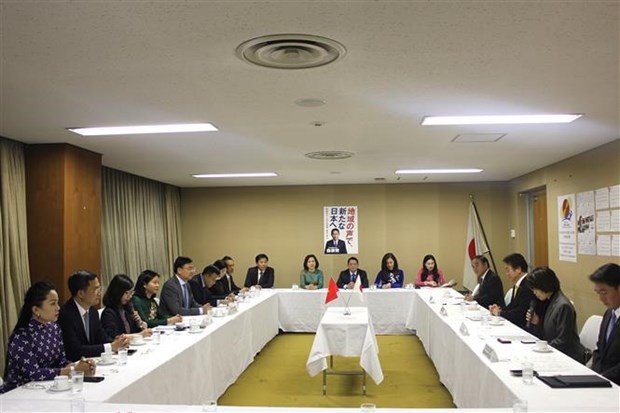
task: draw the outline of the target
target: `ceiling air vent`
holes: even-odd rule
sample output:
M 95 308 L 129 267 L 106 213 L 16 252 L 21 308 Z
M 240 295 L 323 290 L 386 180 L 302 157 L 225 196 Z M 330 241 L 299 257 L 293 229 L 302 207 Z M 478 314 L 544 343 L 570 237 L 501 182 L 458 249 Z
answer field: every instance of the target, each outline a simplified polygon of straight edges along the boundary
M 318 151 L 316 152 L 311 152 L 304 155 L 308 158 L 318 160 L 338 160 L 350 158 L 355 154 L 351 152 L 341 151 Z
M 329 64 L 338 60 L 346 55 L 346 48 L 340 43 L 334 40 L 320 36 L 301 34 L 278 34 L 258 37 L 242 43 L 236 48 L 236 55 L 246 62 L 269 68 L 286 69 L 301 69 L 317 67 Z

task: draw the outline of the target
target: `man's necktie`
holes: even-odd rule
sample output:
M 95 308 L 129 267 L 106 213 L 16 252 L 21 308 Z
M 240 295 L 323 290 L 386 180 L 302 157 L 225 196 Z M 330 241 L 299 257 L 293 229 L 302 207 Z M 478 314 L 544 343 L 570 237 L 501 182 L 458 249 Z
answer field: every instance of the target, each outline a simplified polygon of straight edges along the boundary
M 356 278 L 356 273 L 351 273 L 351 282 L 355 282 Z
M 612 311 L 611 313 L 611 317 L 607 328 L 606 337 L 606 342 L 608 342 L 612 332 L 613 332 L 617 319 L 617 317 L 615 311 Z
M 188 285 L 186 282 L 183 286 L 183 292 L 184 308 L 189 308 L 189 298 Z
M 262 276 L 263 272 L 259 270 L 258 272 L 257 283 L 258 284 L 260 283 L 260 279 Z
M 228 283 L 229 289 L 228 287 L 228 291 L 232 291 L 232 287 L 231 278 L 230 276 L 227 276 Z
M 88 341 L 90 342 L 90 338 L 89 319 L 89 313 L 88 311 L 83 315 L 84 327 L 87 340 Z
M 513 301 L 517 294 L 517 292 L 519 288 L 517 285 L 515 285 L 512 290 L 512 299 Z

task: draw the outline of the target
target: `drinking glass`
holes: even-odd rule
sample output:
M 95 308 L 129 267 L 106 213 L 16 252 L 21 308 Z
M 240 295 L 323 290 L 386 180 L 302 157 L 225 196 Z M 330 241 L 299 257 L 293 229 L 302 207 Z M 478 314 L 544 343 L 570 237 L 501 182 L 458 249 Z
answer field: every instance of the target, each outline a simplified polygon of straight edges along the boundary
M 75 398 L 70 400 L 70 411 L 73 413 L 84 413 L 85 411 L 85 399 L 83 398 Z
M 525 360 L 522 364 L 522 379 L 524 384 L 533 384 L 533 364 L 529 361 Z
M 77 393 L 82 392 L 83 388 L 84 378 L 84 372 L 82 371 L 74 371 L 71 378 L 72 382 L 72 391 L 73 393 Z
M 207 400 L 202 403 L 202 411 L 214 413 L 217 412 L 217 401 L 215 400 Z
M 118 350 L 118 365 L 121 366 L 127 364 L 127 360 L 128 352 L 127 348 L 123 348 Z
M 513 413 L 526 413 L 528 410 L 528 405 L 527 401 L 523 400 L 515 400 L 513 403 Z
M 362 403 L 360 407 L 360 412 L 363 413 L 375 413 L 376 407 L 377 406 L 373 403 Z

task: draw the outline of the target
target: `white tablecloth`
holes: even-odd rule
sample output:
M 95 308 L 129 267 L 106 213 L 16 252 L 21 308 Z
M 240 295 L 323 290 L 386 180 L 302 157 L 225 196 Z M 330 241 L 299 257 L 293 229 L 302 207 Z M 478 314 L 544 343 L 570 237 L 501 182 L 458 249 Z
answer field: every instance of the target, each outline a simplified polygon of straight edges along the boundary
M 196 335 L 186 331 L 163 335 L 159 346 L 149 344 L 137 347 L 138 352 L 130 357 L 126 366 L 98 366 L 96 374 L 105 376 L 104 382 L 96 383 L 85 383 L 82 397 L 91 402 L 172 404 L 198 404 L 205 399 L 216 399 L 223 394 L 228 386 L 234 383 L 251 362 L 258 351 L 278 333 L 277 311 L 277 299 L 274 291 L 264 290 L 261 295 L 247 303 L 241 303 L 237 314 L 213 319 L 213 323 Z M 74 397 L 70 392 L 52 393 L 45 390 L 21 387 L 1 396 L 0 403 L 6 399 L 67 401 Z
M 350 307 L 367 307 L 376 333 L 380 335 L 402 335 L 413 333 L 406 328 L 406 321 L 415 291 L 406 289 L 377 290 L 363 289 L 364 302 L 360 300 L 360 295 L 349 290 L 339 290 L 339 299 L 332 301 L 326 305 L 324 300 L 328 289 L 314 290 L 306 290 L 278 289 L 279 313 L 280 328 L 286 332 L 316 332 L 320 321 L 326 308 L 338 306 L 343 307 L 348 299 Z
M 327 357 L 334 355 L 350 357 L 360 357 L 360 365 L 378 385 L 383 381 L 383 374 L 378 356 L 379 351 L 372 323 L 369 318 L 368 309 L 361 307 L 350 307 L 351 315 L 344 315 L 344 307 L 330 307 L 326 311 L 319 325 L 306 365 L 309 374 L 313 376 L 328 368 Z
M 552 411 L 573 412 L 620 412 L 620 389 L 615 385 L 611 388 L 565 389 L 553 389 L 537 379 L 530 385 L 524 384 L 521 378 L 510 375 L 510 369 L 520 369 L 521 362 L 526 358 L 533 363 L 534 369 L 542 375 L 565 374 L 594 374 L 592 371 L 557 350 L 547 353 L 532 352 L 532 345 L 522 344 L 520 340 L 530 334 L 507 322 L 500 326 L 488 326 L 483 328 L 480 321 L 473 321 L 466 318 L 470 310 L 463 312 L 457 300 L 444 298 L 445 290 L 419 290 L 412 303 L 408 325 L 416 325 L 417 332 L 436 368 L 442 382 L 451 393 L 455 404 L 460 408 L 486 407 L 491 408 L 511 406 L 515 399 L 527 400 L 529 411 L 546 412 Z M 492 362 L 482 354 L 485 345 L 491 346 L 506 361 Z M 498 337 L 513 339 L 511 344 L 502 344 L 497 341 Z M 460 331 L 463 323 L 471 335 L 465 337 Z M 442 306 L 447 311 L 445 316 L 440 313 Z M 452 296 L 457 296 L 457 292 L 451 292 Z

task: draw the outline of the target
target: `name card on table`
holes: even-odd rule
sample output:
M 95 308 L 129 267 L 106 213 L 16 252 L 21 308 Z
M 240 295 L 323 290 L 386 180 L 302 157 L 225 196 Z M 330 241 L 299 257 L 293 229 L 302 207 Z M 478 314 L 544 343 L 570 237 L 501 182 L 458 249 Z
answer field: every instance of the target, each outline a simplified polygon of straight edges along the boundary
M 466 336 L 470 336 L 469 331 L 465 323 L 461 323 L 459 330 L 461 334 L 461 335 Z
M 491 362 L 498 362 L 499 360 L 496 352 L 490 345 L 486 344 L 483 349 L 483 355 L 488 358 Z
M 448 314 L 446 309 L 445 306 L 442 306 L 439 313 L 443 316 L 447 316 Z

